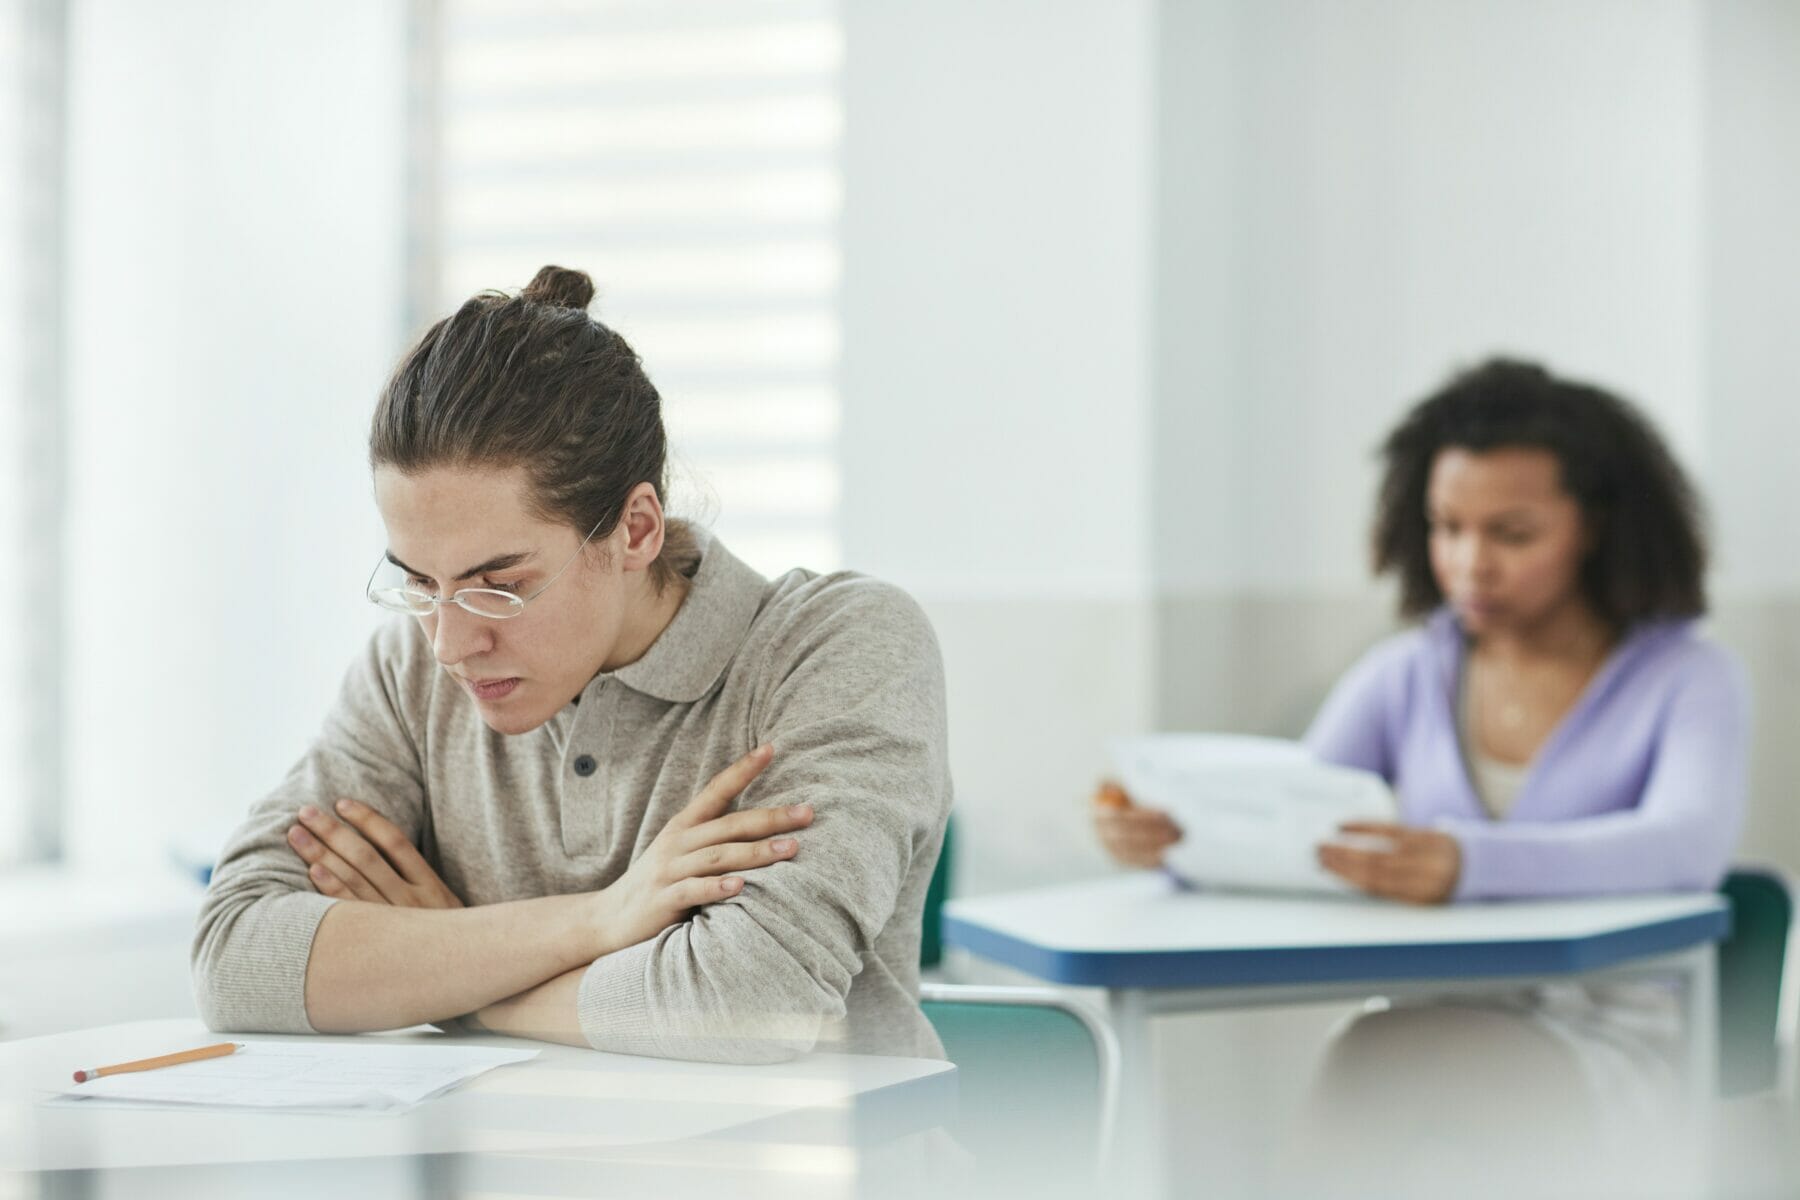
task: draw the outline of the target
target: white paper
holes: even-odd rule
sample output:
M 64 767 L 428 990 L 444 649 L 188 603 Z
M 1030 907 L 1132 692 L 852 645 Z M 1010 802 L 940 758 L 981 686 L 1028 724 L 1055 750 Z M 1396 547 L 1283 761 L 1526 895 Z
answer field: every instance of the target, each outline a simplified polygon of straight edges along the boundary
M 538 1051 L 452 1045 L 396 1045 L 371 1042 L 247 1041 L 232 1055 L 147 1071 L 108 1076 L 62 1089 L 52 1103 L 173 1105 L 316 1112 L 386 1114 L 400 1112 L 495 1067 L 530 1060 Z
M 1184 835 L 1168 852 L 1164 862 L 1178 877 L 1200 886 L 1317 892 L 1351 892 L 1351 885 L 1316 864 L 1316 848 L 1320 843 L 1353 841 L 1337 831 L 1344 821 L 1397 821 L 1398 804 L 1386 782 L 1373 773 L 1319 762 L 1298 741 L 1219 734 L 1166 734 L 1116 738 L 1108 744 L 1120 784 L 1137 804 L 1168 811 Z

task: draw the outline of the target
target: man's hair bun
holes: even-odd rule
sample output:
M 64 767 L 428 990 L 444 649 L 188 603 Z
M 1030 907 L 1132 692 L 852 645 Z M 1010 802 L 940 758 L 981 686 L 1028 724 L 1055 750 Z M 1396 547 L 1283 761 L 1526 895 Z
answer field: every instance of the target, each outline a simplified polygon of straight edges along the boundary
M 593 282 L 586 272 L 547 264 L 539 270 L 520 295 L 524 301 L 585 311 L 595 293 Z

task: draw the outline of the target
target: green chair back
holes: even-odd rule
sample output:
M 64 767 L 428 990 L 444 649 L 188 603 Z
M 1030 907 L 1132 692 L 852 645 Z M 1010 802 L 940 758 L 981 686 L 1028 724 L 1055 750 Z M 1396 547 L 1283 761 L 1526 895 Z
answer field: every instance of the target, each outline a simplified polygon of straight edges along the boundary
M 936 967 L 942 960 L 942 909 L 948 892 L 953 859 L 953 820 L 947 820 L 939 856 L 929 883 L 923 907 L 920 965 L 926 969 Z
M 1094 1031 L 1068 1008 L 1047 1004 L 926 1000 L 921 1004 L 958 1071 L 957 1118 L 947 1129 L 974 1158 L 982 1195 L 1085 1196 L 1094 1194 L 1103 1120 L 1102 1055 Z
M 1750 868 L 1733 870 L 1719 889 L 1732 906 L 1732 934 L 1718 946 L 1717 965 L 1720 1048 L 1719 1081 L 1721 1095 L 1729 1097 L 1770 1090 L 1778 1083 L 1780 998 L 1794 903 L 1785 879 L 1775 872 Z

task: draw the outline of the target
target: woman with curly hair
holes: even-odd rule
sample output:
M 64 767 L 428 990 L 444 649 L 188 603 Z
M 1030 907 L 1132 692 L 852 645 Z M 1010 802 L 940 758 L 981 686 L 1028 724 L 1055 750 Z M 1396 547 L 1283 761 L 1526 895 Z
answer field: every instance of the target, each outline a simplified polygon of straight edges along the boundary
M 1372 648 L 1335 686 L 1305 737 L 1320 760 L 1379 773 L 1399 795 L 1401 822 L 1346 826 L 1375 840 L 1318 847 L 1320 864 L 1371 895 L 1424 905 L 1475 900 L 1713 889 L 1724 875 L 1742 822 L 1749 723 L 1748 687 L 1733 656 L 1701 633 L 1706 555 L 1698 496 L 1653 426 L 1624 399 L 1525 362 L 1495 359 L 1459 374 L 1411 410 L 1387 438 L 1373 539 L 1375 569 L 1398 576 L 1402 615 L 1420 623 Z M 1679 1010 L 1670 988 L 1656 981 L 1605 985 L 1549 984 L 1478 1002 L 1396 1003 L 1357 1015 L 1330 1044 L 1315 1086 L 1311 1144 L 1335 1194 L 1442 1194 L 1452 1179 L 1459 1194 L 1577 1194 L 1597 1176 L 1618 1187 L 1628 1167 L 1653 1178 L 1679 1094 Z M 1100 839 L 1118 862 L 1153 867 L 1181 834 L 1165 813 L 1130 805 L 1095 807 Z
M 1386 848 L 1323 845 L 1320 863 L 1368 893 L 1415 902 L 1712 888 L 1723 875 L 1742 820 L 1749 700 L 1741 671 L 1727 651 L 1703 636 L 1705 545 L 1697 495 L 1653 426 L 1626 401 L 1590 385 L 1563 380 L 1534 364 L 1497 359 L 1460 374 L 1410 412 L 1388 437 L 1373 538 L 1375 569 L 1398 576 L 1402 615 L 1423 622 L 1373 648 L 1334 688 L 1305 738 L 1321 760 L 1380 773 L 1399 794 L 1403 823 L 1353 827 L 1388 839 Z M 1123 864 L 1153 867 L 1180 834 L 1165 813 L 1134 806 L 1096 809 L 1102 843 Z

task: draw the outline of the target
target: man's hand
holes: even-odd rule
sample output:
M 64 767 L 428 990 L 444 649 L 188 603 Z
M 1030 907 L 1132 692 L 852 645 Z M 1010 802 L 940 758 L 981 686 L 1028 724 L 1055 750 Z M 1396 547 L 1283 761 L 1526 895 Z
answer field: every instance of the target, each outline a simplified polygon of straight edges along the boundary
M 741 891 L 745 881 L 734 873 L 793 859 L 799 847 L 796 838 L 773 836 L 803 829 L 813 821 L 811 805 L 729 811 L 734 800 L 770 764 L 774 748 L 766 745 L 756 748 L 714 776 L 685 808 L 675 815 L 621 877 L 599 894 L 604 907 L 603 929 L 616 950 L 642 942 L 687 917 L 694 908 L 732 898 Z
M 1388 823 L 1354 822 L 1341 825 L 1340 833 L 1381 838 L 1390 843 L 1386 849 L 1369 849 L 1326 843 L 1317 848 L 1318 861 L 1323 867 L 1372 895 L 1418 904 L 1445 903 L 1454 891 L 1460 875 L 1460 847 L 1454 837 L 1443 832 Z
M 288 830 L 288 843 L 308 865 L 310 879 L 319 893 L 340 899 L 356 899 L 402 907 L 447 909 L 464 907 L 461 900 L 446 885 L 400 829 L 366 804 L 348 798 L 337 801 L 339 820 L 309 805 L 300 811 L 300 822 Z

